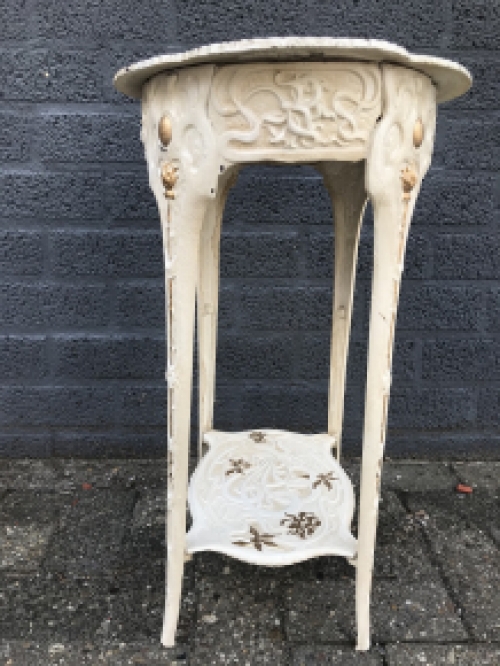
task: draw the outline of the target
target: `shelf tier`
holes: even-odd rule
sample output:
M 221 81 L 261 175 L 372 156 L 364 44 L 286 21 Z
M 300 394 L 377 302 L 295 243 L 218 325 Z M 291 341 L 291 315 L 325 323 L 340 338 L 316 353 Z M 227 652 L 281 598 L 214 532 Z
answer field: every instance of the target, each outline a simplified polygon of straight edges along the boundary
M 353 559 L 358 545 L 350 530 L 354 509 L 354 495 L 351 482 L 331 452 L 335 439 L 327 434 L 307 435 L 268 429 L 235 433 L 207 432 L 203 440 L 210 447 L 191 477 L 187 499 L 194 523 L 187 535 L 187 553 L 206 550 L 217 551 L 250 563 L 275 566 L 291 564 L 322 555 L 337 555 Z

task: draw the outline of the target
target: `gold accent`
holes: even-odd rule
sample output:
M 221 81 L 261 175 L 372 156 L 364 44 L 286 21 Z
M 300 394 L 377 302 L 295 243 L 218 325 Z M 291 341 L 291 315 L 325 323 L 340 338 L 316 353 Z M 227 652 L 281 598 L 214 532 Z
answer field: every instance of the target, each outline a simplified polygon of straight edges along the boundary
M 401 177 L 403 189 L 403 199 L 407 201 L 411 198 L 411 193 L 416 184 L 418 180 L 417 174 L 413 168 L 407 165 L 401 172 Z
M 424 136 L 424 129 L 423 124 L 421 119 L 419 118 L 415 123 L 413 131 L 413 144 L 415 148 L 419 148 L 422 144 Z
M 158 126 L 158 135 L 161 142 L 164 147 L 168 146 L 170 144 L 172 137 L 172 124 L 170 119 L 168 115 L 164 115 L 160 120 Z
M 169 199 L 175 199 L 175 194 L 173 189 L 178 179 L 178 168 L 174 166 L 170 163 L 164 163 L 161 168 L 161 176 L 163 184 L 165 188 L 164 196 Z

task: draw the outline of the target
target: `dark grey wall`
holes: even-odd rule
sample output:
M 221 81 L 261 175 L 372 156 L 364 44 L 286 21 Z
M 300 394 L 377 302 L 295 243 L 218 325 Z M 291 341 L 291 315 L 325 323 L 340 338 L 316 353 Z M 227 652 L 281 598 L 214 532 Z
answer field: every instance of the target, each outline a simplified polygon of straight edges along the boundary
M 476 85 L 465 98 L 440 108 L 436 154 L 418 203 L 409 246 L 399 319 L 388 440 L 388 455 L 496 455 L 499 438 L 500 356 L 500 275 L 498 219 L 500 150 L 499 72 L 500 10 L 499 0 L 279 1 L 161 0 L 3 0 L 1 22 L 0 99 L 0 455 L 161 455 L 165 449 L 164 321 L 161 241 L 155 203 L 148 189 L 139 136 L 139 107 L 113 91 L 111 80 L 114 70 L 139 58 L 207 42 L 267 35 L 317 35 L 385 38 L 414 50 L 457 59 L 473 70 Z M 251 167 L 244 171 L 230 198 L 224 220 L 216 428 L 274 427 L 325 429 L 331 299 L 332 224 L 329 203 L 317 176 L 306 168 Z M 368 218 L 362 237 L 346 407 L 346 453 L 359 453 L 363 406 L 372 227 Z

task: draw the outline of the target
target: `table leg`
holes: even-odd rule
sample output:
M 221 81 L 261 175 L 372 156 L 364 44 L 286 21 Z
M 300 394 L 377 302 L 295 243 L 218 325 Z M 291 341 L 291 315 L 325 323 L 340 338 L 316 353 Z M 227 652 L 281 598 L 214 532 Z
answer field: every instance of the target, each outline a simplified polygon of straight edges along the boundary
M 430 164 L 435 128 L 435 90 L 430 80 L 423 75 L 393 66 L 383 65 L 383 78 L 385 107 L 382 119 L 375 128 L 367 160 L 366 180 L 368 192 L 374 206 L 374 263 L 370 323 L 360 502 L 357 566 L 356 605 L 358 639 L 357 650 L 367 650 L 370 645 L 370 624 L 369 611 L 382 467 L 387 421 L 391 376 L 392 356 L 397 308 L 407 235 L 414 206 L 421 182 Z
M 163 230 L 166 244 L 166 257 L 171 251 L 171 260 L 167 262 L 166 283 L 167 348 L 168 412 L 168 480 L 167 503 L 167 570 L 166 599 L 162 641 L 165 646 L 174 645 L 180 605 L 185 554 L 186 512 L 190 439 L 191 394 L 192 385 L 195 298 L 198 275 L 199 240 L 204 208 L 199 201 L 189 201 L 189 197 L 184 193 L 181 204 L 173 213 L 176 218 L 170 229 Z
M 328 423 L 328 433 L 335 437 L 337 457 L 340 461 L 346 373 L 358 248 L 359 239 L 363 216 L 367 198 L 365 187 L 365 162 L 345 163 L 328 162 L 318 166 L 332 201 L 335 230 L 335 265 L 333 314 L 331 344 Z
M 208 203 L 201 233 L 199 273 L 197 300 L 198 356 L 199 370 L 199 459 L 203 454 L 203 437 L 205 433 L 213 429 L 213 419 L 215 392 L 217 325 L 219 286 L 219 269 L 221 224 L 225 203 L 230 189 L 236 181 L 237 175 L 237 167 L 231 167 L 219 178 L 219 187 L 216 198 Z

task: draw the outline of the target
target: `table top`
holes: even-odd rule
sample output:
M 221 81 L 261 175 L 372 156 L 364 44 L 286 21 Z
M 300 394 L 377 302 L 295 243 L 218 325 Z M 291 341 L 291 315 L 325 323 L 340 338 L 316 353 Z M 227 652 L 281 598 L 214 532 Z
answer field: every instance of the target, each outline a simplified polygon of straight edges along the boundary
M 207 45 L 180 53 L 161 55 L 137 62 L 118 71 L 113 81 L 117 90 L 133 98 L 140 98 L 143 84 L 154 75 L 161 72 L 199 64 L 214 63 L 234 63 L 292 61 L 333 61 L 344 60 L 399 64 L 422 72 L 430 77 L 436 86 L 438 103 L 448 101 L 464 94 L 471 86 L 472 78 L 469 72 L 458 63 L 442 58 L 426 55 L 412 54 L 402 47 L 385 41 L 377 40 L 319 37 L 270 37 L 272 38 L 251 39 Z

